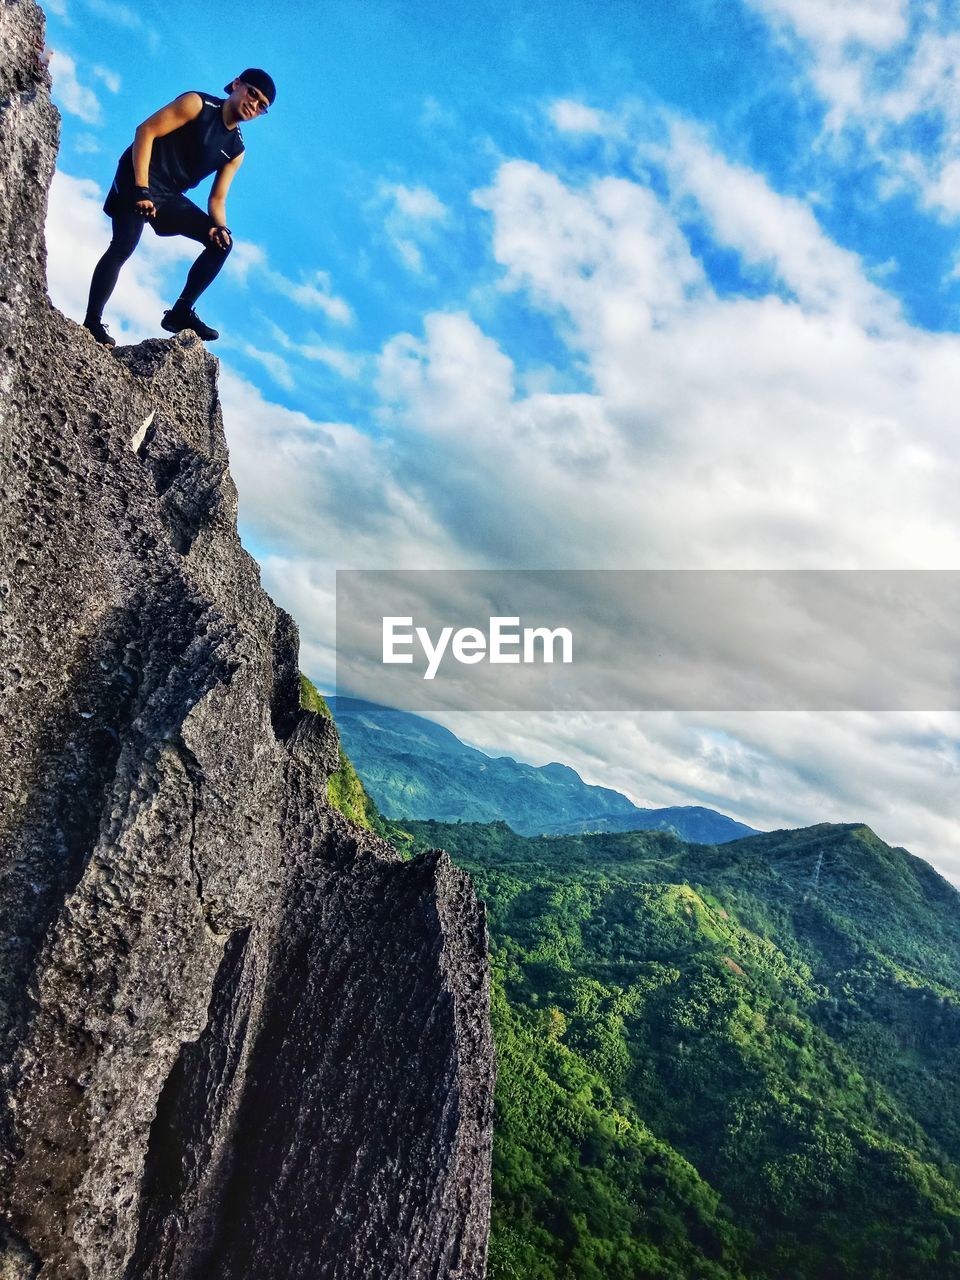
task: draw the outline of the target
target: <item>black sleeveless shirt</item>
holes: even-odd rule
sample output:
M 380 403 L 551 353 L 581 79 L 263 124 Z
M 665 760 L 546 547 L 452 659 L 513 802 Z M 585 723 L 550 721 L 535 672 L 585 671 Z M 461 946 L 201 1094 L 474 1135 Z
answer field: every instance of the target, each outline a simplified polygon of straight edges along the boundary
M 162 137 L 154 139 L 149 170 L 149 187 L 158 198 L 178 194 L 197 185 L 206 177 L 222 168 L 244 151 L 244 143 L 239 126 L 231 129 L 224 124 L 222 110 L 225 99 L 200 92 L 203 105 L 197 117 Z M 104 207 L 105 212 L 112 215 L 117 197 L 128 197 L 135 187 L 131 144 L 121 156 L 114 182 Z

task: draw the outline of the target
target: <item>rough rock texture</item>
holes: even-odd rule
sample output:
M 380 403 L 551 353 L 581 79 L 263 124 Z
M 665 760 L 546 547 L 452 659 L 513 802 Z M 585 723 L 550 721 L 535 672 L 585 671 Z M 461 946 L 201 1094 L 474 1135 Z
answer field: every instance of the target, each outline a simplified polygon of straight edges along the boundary
M 0 1 L 0 762 L 0 1015 L 2 1235 L 0 1277 L 114 1278 L 295 1277 L 377 1280 L 483 1276 L 487 1241 L 493 1067 L 484 918 L 467 880 L 441 852 L 405 863 L 383 842 L 352 827 L 325 802 L 325 780 L 338 761 L 333 724 L 299 710 L 296 627 L 261 591 L 256 564 L 242 551 L 216 387 L 216 363 L 194 337 L 149 342 L 111 354 L 51 308 L 45 297 L 42 228 L 58 124 L 34 50 L 43 19 L 31 0 Z

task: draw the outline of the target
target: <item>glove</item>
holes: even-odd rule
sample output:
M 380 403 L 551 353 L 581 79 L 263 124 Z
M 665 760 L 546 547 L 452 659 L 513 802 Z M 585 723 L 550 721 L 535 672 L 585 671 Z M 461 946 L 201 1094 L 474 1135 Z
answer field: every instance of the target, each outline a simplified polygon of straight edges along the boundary
M 155 206 L 153 205 L 151 192 L 149 187 L 138 187 L 134 189 L 133 206 L 135 212 L 146 218 L 155 216 L 156 212 Z M 149 208 L 143 207 L 149 203 Z
M 220 249 L 225 251 L 230 249 L 232 245 L 232 234 L 229 228 L 222 225 L 218 225 L 211 229 L 210 238 Z

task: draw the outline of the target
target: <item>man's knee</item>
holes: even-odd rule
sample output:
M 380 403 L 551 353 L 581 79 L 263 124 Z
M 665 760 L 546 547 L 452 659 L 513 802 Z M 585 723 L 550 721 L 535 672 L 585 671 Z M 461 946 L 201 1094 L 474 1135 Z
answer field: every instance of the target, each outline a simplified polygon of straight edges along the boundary
M 232 247 L 232 237 L 228 231 L 225 237 L 223 233 L 225 229 L 219 224 L 208 218 L 205 224 L 197 226 L 195 230 L 185 231 L 184 234 L 188 234 L 223 260 L 227 257 Z

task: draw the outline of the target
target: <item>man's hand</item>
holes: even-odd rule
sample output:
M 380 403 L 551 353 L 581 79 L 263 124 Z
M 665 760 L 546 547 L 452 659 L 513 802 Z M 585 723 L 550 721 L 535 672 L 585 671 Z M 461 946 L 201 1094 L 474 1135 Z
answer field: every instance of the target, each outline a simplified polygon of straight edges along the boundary
M 219 248 L 224 251 L 229 250 L 232 244 L 232 238 L 230 230 L 226 226 L 218 225 L 211 228 L 209 235 L 212 242 Z
M 141 216 L 145 218 L 154 218 L 156 215 L 156 209 L 151 197 L 148 188 L 142 187 L 136 189 L 134 197 L 134 210 Z

